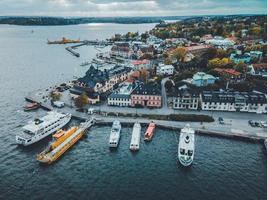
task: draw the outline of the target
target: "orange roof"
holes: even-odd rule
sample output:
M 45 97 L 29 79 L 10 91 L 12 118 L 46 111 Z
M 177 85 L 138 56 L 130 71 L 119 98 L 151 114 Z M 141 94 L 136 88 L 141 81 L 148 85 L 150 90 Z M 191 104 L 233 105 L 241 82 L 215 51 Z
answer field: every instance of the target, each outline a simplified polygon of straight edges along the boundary
M 253 64 L 253 67 L 258 69 L 263 68 L 267 68 L 267 63 L 261 63 L 259 64 Z
M 233 69 L 225 69 L 224 72 L 225 72 L 232 75 L 236 76 L 240 76 L 241 74 L 241 73 Z
M 149 63 L 149 60 L 145 59 L 141 60 L 138 60 L 132 61 L 133 66 L 134 65 L 147 64 Z
M 140 76 L 140 71 L 136 71 L 132 73 L 131 76 L 131 77 L 135 78 L 139 78 Z

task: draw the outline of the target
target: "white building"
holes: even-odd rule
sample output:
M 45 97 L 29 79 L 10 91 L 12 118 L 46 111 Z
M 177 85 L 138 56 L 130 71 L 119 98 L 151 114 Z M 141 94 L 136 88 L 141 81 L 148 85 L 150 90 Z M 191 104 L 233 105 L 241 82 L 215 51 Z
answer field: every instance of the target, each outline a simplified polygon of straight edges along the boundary
M 200 96 L 198 92 L 187 89 L 180 89 L 182 90 L 178 90 L 177 93 L 175 97 L 173 97 L 173 109 L 184 109 L 197 110 L 200 100 Z
M 267 113 L 267 100 L 265 95 L 263 94 L 256 93 L 250 92 L 222 92 L 214 91 L 216 92 L 208 91 L 204 91 L 201 96 L 201 104 L 202 110 L 217 111 L 247 112 L 262 113 Z
M 174 71 L 174 67 L 171 65 L 159 64 L 158 68 L 157 66 L 157 72 L 156 70 L 157 75 L 173 75 Z
M 232 46 L 236 43 L 234 41 L 227 38 L 226 39 L 222 37 L 217 36 L 212 39 L 208 40 L 205 41 L 206 44 L 210 44 L 215 46 L 219 46 L 226 47 Z
M 120 84 L 118 89 L 111 94 L 108 98 L 108 105 L 113 106 L 119 106 L 124 107 L 131 106 L 131 94 L 134 89 L 135 89 L 136 85 L 135 83 L 125 82 L 124 82 Z

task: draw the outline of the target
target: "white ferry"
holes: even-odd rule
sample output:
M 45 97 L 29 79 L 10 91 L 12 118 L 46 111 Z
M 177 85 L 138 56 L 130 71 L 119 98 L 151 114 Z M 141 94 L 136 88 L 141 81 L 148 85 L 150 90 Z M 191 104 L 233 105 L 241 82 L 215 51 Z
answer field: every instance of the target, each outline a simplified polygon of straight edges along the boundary
M 36 119 L 32 122 L 30 122 L 22 128 L 23 132 L 17 135 L 16 136 L 16 140 L 17 144 L 21 144 L 25 146 L 27 146 L 34 143 L 39 141 L 49 135 L 55 132 L 60 129 L 68 123 L 71 119 L 71 114 L 64 114 L 53 111 L 51 111 L 47 113 L 47 115 L 39 119 Z
M 141 127 L 140 123 L 138 123 L 136 122 L 133 127 L 132 136 L 130 146 L 130 150 L 135 151 L 139 150 L 140 141 Z
M 111 148 L 116 148 L 118 145 L 120 139 L 121 125 L 119 121 L 117 120 L 116 119 L 113 123 L 112 128 L 110 133 L 109 146 Z
M 178 152 L 178 158 L 180 163 L 184 166 L 188 166 L 192 164 L 194 156 L 195 146 L 194 142 L 195 138 L 195 132 L 192 128 L 191 129 L 189 124 L 188 124 L 182 129 L 181 129 L 179 141 Z

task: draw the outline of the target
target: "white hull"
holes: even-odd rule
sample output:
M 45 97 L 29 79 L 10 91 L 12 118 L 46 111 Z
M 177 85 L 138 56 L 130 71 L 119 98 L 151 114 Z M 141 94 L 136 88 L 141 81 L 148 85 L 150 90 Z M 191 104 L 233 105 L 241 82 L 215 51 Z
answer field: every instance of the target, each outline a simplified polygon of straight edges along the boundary
M 195 143 L 195 136 L 193 128 L 192 130 L 188 124 L 186 127 L 182 129 L 180 135 L 179 139 L 178 152 L 178 158 L 180 163 L 184 166 L 190 166 L 193 162 L 195 150 L 195 146 L 194 141 Z
M 109 145 L 110 148 L 117 148 L 119 143 L 120 138 L 121 126 L 119 121 L 115 121 L 113 124 L 110 134 Z
M 60 121 L 54 124 L 50 127 L 49 126 L 49 130 L 45 130 L 45 129 L 41 132 L 40 132 L 29 138 L 26 138 L 20 135 L 16 135 L 16 143 L 25 146 L 27 146 L 37 142 L 48 136 L 57 131 L 66 125 L 71 119 L 71 115 L 69 114 L 62 119 L 60 119 Z
M 130 146 L 130 150 L 133 151 L 138 151 L 140 147 L 139 148 L 140 143 L 141 133 L 141 127 L 140 123 L 135 123 L 133 127 L 132 136 Z

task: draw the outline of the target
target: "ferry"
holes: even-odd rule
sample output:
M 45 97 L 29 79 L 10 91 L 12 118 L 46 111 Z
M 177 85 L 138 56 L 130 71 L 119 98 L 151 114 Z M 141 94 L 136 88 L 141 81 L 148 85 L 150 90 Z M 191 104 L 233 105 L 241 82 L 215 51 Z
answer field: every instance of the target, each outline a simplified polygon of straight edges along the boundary
M 79 40 L 74 40 L 68 39 L 64 37 L 63 36 L 62 40 L 56 41 L 49 41 L 48 39 L 47 44 L 62 44 L 77 43 L 81 43 L 81 41 Z
M 188 124 L 182 129 L 181 129 L 179 141 L 178 150 L 178 158 L 180 163 L 184 166 L 189 166 L 192 164 L 194 156 L 195 146 L 194 142 L 195 138 L 195 132 L 192 128 L 191 129 L 189 124 Z
M 94 119 L 93 119 L 81 124 L 79 127 L 75 126 L 66 131 L 60 130 L 55 134 L 53 136 L 55 139 L 48 148 L 45 149 L 45 150 L 38 154 L 36 159 L 41 163 L 50 164 L 54 162 L 62 155 L 80 139 L 85 133 L 87 128 L 91 127 L 94 123 Z
M 153 137 L 156 126 L 156 124 L 152 122 L 151 122 L 148 127 L 145 133 L 144 140 L 145 141 L 151 141 L 152 137 Z
M 135 151 L 139 150 L 141 131 L 141 127 L 140 123 L 136 122 L 133 127 L 132 136 L 130 146 L 130 150 Z
M 111 148 L 116 148 L 118 146 L 120 138 L 121 126 L 120 122 L 117 120 L 116 119 L 113 123 L 112 128 L 110 133 L 109 146 Z
M 47 115 L 39 119 L 40 118 L 38 118 L 33 121 L 22 127 L 23 131 L 23 132 L 16 135 L 16 140 L 17 144 L 20 144 L 24 146 L 27 146 L 39 141 L 44 138 L 60 129 L 66 125 L 71 119 L 71 114 L 64 114 L 53 111 L 51 111 L 47 113 Z
M 24 111 L 29 111 L 38 109 L 40 106 L 40 104 L 35 102 L 35 103 L 28 104 L 23 107 L 24 109 Z

